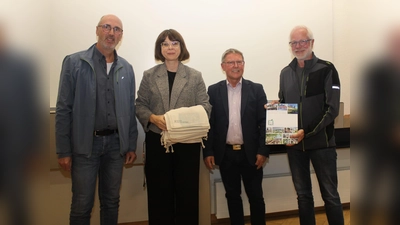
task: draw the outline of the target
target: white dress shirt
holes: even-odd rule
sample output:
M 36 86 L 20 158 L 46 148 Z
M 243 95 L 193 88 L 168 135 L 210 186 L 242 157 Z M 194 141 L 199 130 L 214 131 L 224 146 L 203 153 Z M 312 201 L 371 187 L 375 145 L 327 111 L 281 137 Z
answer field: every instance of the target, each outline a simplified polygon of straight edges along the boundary
M 231 87 L 233 86 L 227 81 L 228 102 L 229 112 L 229 125 L 227 134 L 226 143 L 231 145 L 236 144 L 243 144 L 243 139 L 241 121 L 241 100 L 242 82 L 242 78 L 235 87 Z

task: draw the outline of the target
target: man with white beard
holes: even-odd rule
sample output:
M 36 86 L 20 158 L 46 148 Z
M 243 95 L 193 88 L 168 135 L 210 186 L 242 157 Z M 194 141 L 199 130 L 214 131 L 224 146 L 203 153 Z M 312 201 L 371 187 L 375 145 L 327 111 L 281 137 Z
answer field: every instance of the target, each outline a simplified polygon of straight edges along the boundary
M 338 74 L 333 64 L 330 62 L 322 60 L 316 57 L 313 51 L 314 40 L 312 32 L 306 26 L 297 26 L 291 30 L 289 43 L 292 53 L 295 57 L 288 66 L 281 71 L 280 78 L 279 102 L 284 103 L 295 103 L 299 105 L 298 124 L 299 129 L 297 134 L 290 136 L 293 138 L 298 138 L 298 144 L 292 144 L 286 145 L 290 169 L 292 174 L 292 178 L 297 195 L 300 221 L 300 225 L 315 225 L 315 219 L 314 204 L 310 174 L 310 162 L 312 162 L 318 181 L 320 187 L 321 195 L 325 203 L 325 208 L 329 224 L 332 225 L 344 225 L 342 206 L 337 188 L 338 183 L 337 174 L 337 167 L 336 163 L 337 159 L 336 146 L 334 132 L 334 121 L 339 112 L 340 98 L 340 82 Z

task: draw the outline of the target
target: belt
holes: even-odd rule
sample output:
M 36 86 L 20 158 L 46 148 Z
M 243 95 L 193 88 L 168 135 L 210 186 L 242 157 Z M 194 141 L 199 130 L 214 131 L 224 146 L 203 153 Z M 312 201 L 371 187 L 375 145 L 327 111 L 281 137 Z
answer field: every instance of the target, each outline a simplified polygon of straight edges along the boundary
M 111 129 L 107 129 L 105 130 L 98 130 L 94 131 L 94 136 L 106 136 L 111 135 L 115 133 L 118 133 L 118 129 L 110 130 Z
M 237 151 L 237 150 L 241 150 L 242 149 L 242 145 L 238 144 L 232 144 L 234 145 L 228 144 L 225 145 L 230 149 Z

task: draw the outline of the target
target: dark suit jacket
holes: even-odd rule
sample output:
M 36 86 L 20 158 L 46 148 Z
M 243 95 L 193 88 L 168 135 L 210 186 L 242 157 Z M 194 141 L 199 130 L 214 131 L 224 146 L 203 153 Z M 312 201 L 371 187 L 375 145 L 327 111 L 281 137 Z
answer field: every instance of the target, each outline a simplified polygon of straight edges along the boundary
M 256 161 L 256 154 L 260 154 L 269 157 L 269 149 L 265 144 L 265 136 L 266 118 L 264 106 L 267 102 L 266 95 L 262 85 L 242 78 L 241 114 L 241 121 L 244 144 L 247 158 L 250 164 L 254 165 Z M 210 119 L 210 128 L 208 138 L 205 142 L 205 148 L 203 151 L 203 157 L 214 156 L 215 162 L 218 166 L 222 162 L 226 147 L 226 140 L 229 123 L 229 114 L 227 88 L 226 80 L 224 80 L 212 85 L 208 89 L 208 93 L 212 107 Z

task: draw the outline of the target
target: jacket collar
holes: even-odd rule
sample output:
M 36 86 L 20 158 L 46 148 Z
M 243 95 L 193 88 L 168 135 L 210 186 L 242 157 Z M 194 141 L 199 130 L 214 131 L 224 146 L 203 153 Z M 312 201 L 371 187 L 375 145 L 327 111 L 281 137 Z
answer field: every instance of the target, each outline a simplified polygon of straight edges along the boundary
M 248 95 L 250 88 L 249 83 L 250 85 L 249 81 L 248 81 L 242 77 L 241 81 L 242 85 L 241 98 L 241 116 L 243 116 L 248 100 Z M 226 115 L 229 116 L 228 96 L 227 91 L 227 81 L 225 80 L 220 82 L 221 88 L 221 98 L 223 99 L 222 103 L 225 110 Z
M 303 68 L 308 69 L 309 69 L 313 67 L 318 61 L 319 60 L 314 53 L 313 51 L 312 54 L 312 59 L 308 60 L 305 60 L 305 67 Z M 290 67 L 294 70 L 296 70 L 297 65 L 298 61 L 297 63 L 297 58 L 295 58 L 290 62 L 289 67 Z
M 163 77 L 161 76 L 167 75 L 167 68 L 165 64 L 166 63 L 162 63 L 156 72 L 156 75 L 159 77 Z M 177 73 L 176 71 L 176 76 L 175 80 L 178 76 L 182 77 L 186 77 L 185 69 L 183 64 L 180 62 L 178 66 Z
M 156 83 L 161 94 L 165 111 L 169 111 L 171 109 L 175 108 L 178 98 L 187 82 L 188 83 L 186 70 L 184 65 L 180 62 L 175 76 L 173 87 L 171 92 L 171 96 L 169 99 L 169 93 L 168 78 L 167 69 L 164 63 L 159 65 L 161 66 L 155 72 L 155 73 L 158 79 L 156 79 Z
M 95 43 L 85 51 L 83 53 L 81 56 L 81 59 L 87 61 L 93 68 L 93 57 L 95 53 L 96 43 Z M 114 50 L 115 58 L 114 63 L 116 64 L 116 68 L 119 68 L 117 67 L 122 66 L 119 61 L 119 56 L 117 54 L 116 50 Z

